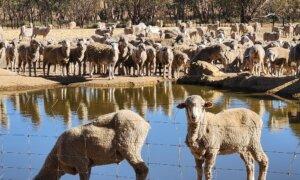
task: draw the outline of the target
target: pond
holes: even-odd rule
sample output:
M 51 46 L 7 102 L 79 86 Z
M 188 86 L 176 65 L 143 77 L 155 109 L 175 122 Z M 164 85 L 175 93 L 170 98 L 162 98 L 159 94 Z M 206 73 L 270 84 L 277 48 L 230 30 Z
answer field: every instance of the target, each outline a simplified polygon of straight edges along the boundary
M 214 107 L 208 111 L 217 112 L 228 108 L 245 107 L 251 109 L 259 114 L 265 123 L 262 132 L 262 145 L 270 160 L 270 166 L 267 179 L 278 180 L 295 180 L 300 178 L 300 107 L 295 103 L 288 103 L 278 100 L 257 95 L 238 93 L 216 90 L 207 87 L 175 85 L 170 82 L 166 82 L 153 87 L 131 88 L 113 88 L 101 89 L 86 87 L 50 89 L 36 91 L 0 94 L 0 128 L 1 132 L 0 141 L 0 179 L 32 179 L 37 173 L 54 144 L 58 136 L 64 131 L 72 127 L 87 123 L 100 115 L 113 112 L 119 109 L 130 109 L 144 116 L 151 123 L 151 129 L 143 149 L 143 158 L 149 166 L 149 179 L 177 180 L 196 179 L 196 174 L 193 157 L 184 143 L 186 134 L 186 122 L 185 111 L 176 109 L 176 105 L 190 95 L 197 94 L 214 103 Z M 246 179 L 246 174 L 243 162 L 238 155 L 229 155 L 225 156 L 218 156 L 214 173 L 214 179 Z M 125 160 L 118 165 L 97 166 L 92 169 L 91 179 L 135 179 L 134 171 Z M 71 175 L 66 175 L 61 179 L 79 179 Z

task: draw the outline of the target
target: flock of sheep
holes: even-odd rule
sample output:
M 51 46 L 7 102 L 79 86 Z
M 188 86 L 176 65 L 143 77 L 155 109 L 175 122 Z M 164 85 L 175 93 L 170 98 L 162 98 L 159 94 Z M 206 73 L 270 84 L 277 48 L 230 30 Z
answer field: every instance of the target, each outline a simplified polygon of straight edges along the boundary
M 148 76 L 159 75 L 170 78 L 178 78 L 180 72 L 187 73 L 192 62 L 199 61 L 205 61 L 216 65 L 226 72 L 236 72 L 249 71 L 254 75 L 271 75 L 275 76 L 290 75 L 295 75 L 298 71 L 300 59 L 300 45 L 297 36 L 300 35 L 300 24 L 294 25 L 289 24 L 283 27 L 273 27 L 272 32 L 267 32 L 263 33 L 263 40 L 258 38 L 258 34 L 261 33 L 261 23 L 254 23 L 253 25 L 241 24 L 230 24 L 230 33 L 226 32 L 226 27 L 221 27 L 219 23 L 198 27 L 192 22 L 186 23 L 179 23 L 177 28 L 164 28 L 157 26 L 147 26 L 142 23 L 135 25 L 128 23 L 121 35 L 115 35 L 116 24 L 108 25 L 105 23 L 99 23 L 99 27 L 90 38 L 83 38 L 68 40 L 57 42 L 53 40 L 45 40 L 52 28 L 51 25 L 42 28 L 38 27 L 32 27 L 28 28 L 24 26 L 21 28 L 20 39 L 27 37 L 31 38 L 30 43 L 20 42 L 17 38 L 8 43 L 4 40 L 0 41 L 1 61 L 6 61 L 7 69 L 9 65 L 12 70 L 25 73 L 27 68 L 31 77 L 32 66 L 36 77 L 36 68 L 43 66 L 43 72 L 44 76 L 50 74 L 51 65 L 53 65 L 56 73 L 57 66 L 61 67 L 62 76 L 70 75 L 70 69 L 73 70 L 72 74 L 84 75 L 88 74 L 92 77 L 95 72 L 105 75 L 108 74 L 110 79 L 114 78 L 114 74 L 123 75 Z M 44 36 L 44 41 L 38 41 L 34 39 L 38 35 Z M 281 37 L 289 39 L 282 42 Z

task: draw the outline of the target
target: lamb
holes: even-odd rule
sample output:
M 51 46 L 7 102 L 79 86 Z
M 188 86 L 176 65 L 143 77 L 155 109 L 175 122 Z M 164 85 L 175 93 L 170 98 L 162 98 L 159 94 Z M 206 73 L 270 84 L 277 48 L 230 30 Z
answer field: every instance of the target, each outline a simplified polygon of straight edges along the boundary
M 166 73 L 168 67 L 168 78 L 172 79 L 171 78 L 172 67 L 172 63 L 174 59 L 174 55 L 172 49 L 169 47 L 161 47 L 158 51 L 157 59 L 157 63 L 161 65 L 163 68 L 163 77 L 166 78 Z
M 133 52 L 132 57 L 132 59 L 135 65 L 137 76 L 139 75 L 141 76 L 143 75 L 143 71 L 144 65 L 147 59 L 147 55 L 146 46 L 144 44 L 140 44 Z
M 135 171 L 137 180 L 144 180 L 147 178 L 148 168 L 141 156 L 141 151 L 150 127 L 149 123 L 143 118 L 134 112 L 127 110 L 121 110 L 116 112 L 100 116 L 98 119 L 88 124 L 73 128 L 64 132 L 58 139 L 56 143 L 46 159 L 44 164 L 39 172 L 35 177 L 34 180 L 51 179 L 58 179 L 62 176 L 67 173 L 75 175 L 79 172 L 80 179 L 90 179 L 91 167 L 99 165 L 104 165 L 116 163 L 118 164 L 126 159 Z
M 28 64 L 29 70 L 29 76 L 31 76 L 31 69 L 33 65 L 34 75 L 35 76 L 37 76 L 36 71 L 37 71 L 37 67 L 36 66 L 38 61 L 40 57 L 40 44 L 39 42 L 35 40 L 31 40 L 30 43 L 31 44 L 24 44 L 20 45 L 19 50 L 18 48 L 19 54 L 19 65 L 18 63 L 19 68 L 19 70 L 22 63 L 23 65 L 23 73 L 25 73 L 26 64 Z
M 263 72 L 266 74 L 264 66 L 265 51 L 263 47 L 261 45 L 257 44 L 256 44 L 250 48 L 249 55 L 250 70 L 252 74 L 260 76 L 262 71 Z
M 182 109 L 186 109 L 187 123 L 188 123 L 186 141 L 187 146 L 189 147 L 195 159 L 198 179 L 202 180 L 203 168 L 206 180 L 212 180 L 212 169 L 215 164 L 216 158 L 218 154 L 223 155 L 228 154 L 239 153 L 241 158 L 245 163 L 247 174 L 247 180 L 254 180 L 255 176 L 254 175 L 254 159 L 259 165 L 259 174 L 258 179 L 265 180 L 267 173 L 269 163 L 268 158 L 263 149 L 260 141 L 262 128 L 263 128 L 263 122 L 258 114 L 248 109 L 240 108 L 225 110 L 217 114 L 215 114 L 205 111 L 213 106 L 211 102 L 207 102 L 200 96 L 194 95 L 187 98 L 184 103 L 179 104 L 177 108 Z
M 58 64 L 62 66 L 62 74 L 64 77 L 65 73 L 65 69 L 67 64 L 68 64 L 70 53 L 70 41 L 68 40 L 63 40 L 63 41 L 59 43 L 62 45 L 48 46 L 44 48 L 43 57 L 44 57 L 43 61 L 43 74 L 45 77 L 45 68 L 47 64 L 47 74 L 49 77 L 50 66 L 52 65 L 56 65 Z
M 84 57 L 87 47 L 87 46 L 84 41 L 80 40 L 81 41 L 78 41 L 76 46 L 75 48 L 71 48 L 70 52 L 69 61 L 67 65 L 67 75 L 69 75 L 69 69 L 70 63 L 73 63 L 74 65 L 74 76 L 76 73 L 76 65 L 78 62 L 78 66 L 79 70 L 78 73 L 81 77 L 82 73 L 82 66 L 84 62 Z
M 53 27 L 52 25 L 48 25 L 47 27 L 33 27 L 33 31 L 32 38 L 36 38 L 37 35 L 43 36 L 44 39 L 47 37 Z
M 21 27 L 20 31 L 19 38 L 21 41 L 24 37 L 31 38 L 32 38 L 33 34 L 33 30 L 32 23 L 30 28 L 27 28 L 25 25 Z
M 11 65 L 11 71 L 17 72 L 16 71 L 17 66 L 19 62 L 18 48 L 19 44 L 19 43 L 18 39 L 14 39 L 7 45 L 6 50 L 6 54 L 5 52 L 6 56 L 5 55 L 6 59 L 6 69 L 8 69 L 8 66 Z M 18 71 L 19 73 L 19 68 Z
M 267 32 L 263 34 L 263 40 L 268 42 L 271 41 L 278 41 L 279 40 L 280 34 L 276 32 L 269 32 L 271 33 Z
M 95 43 L 93 44 L 88 45 L 85 54 L 85 61 L 90 63 L 89 67 L 90 71 L 90 77 L 93 77 L 94 69 L 94 65 L 98 64 L 99 65 L 107 65 L 109 69 L 109 79 L 114 79 L 114 70 L 117 62 L 119 58 L 119 52 L 118 45 L 117 43 L 113 43 L 110 45 Z
M 279 76 L 283 75 L 283 68 L 288 65 L 289 55 L 290 51 L 287 49 L 280 47 L 272 47 L 268 49 L 267 48 L 266 54 L 266 58 L 268 66 L 271 72 L 271 74 Z
M 189 59 L 188 55 L 180 51 L 174 51 L 174 59 L 172 63 L 172 73 L 174 78 L 176 79 L 180 76 L 179 75 L 180 70 L 184 70 L 185 73 L 187 73 L 186 70 L 187 65 L 189 61 Z

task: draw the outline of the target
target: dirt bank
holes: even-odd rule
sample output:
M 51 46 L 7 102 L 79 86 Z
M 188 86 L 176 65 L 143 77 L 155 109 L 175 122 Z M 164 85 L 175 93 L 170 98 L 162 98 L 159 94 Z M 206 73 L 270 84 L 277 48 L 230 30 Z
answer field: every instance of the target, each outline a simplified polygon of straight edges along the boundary
M 300 82 L 298 78 L 292 77 L 259 77 L 251 76 L 247 73 L 234 76 L 215 77 L 205 75 L 201 76 L 186 76 L 178 80 L 178 84 L 185 84 L 202 85 L 215 87 L 224 89 L 228 89 L 234 91 L 254 92 L 265 93 L 271 93 L 286 97 L 292 97 L 297 98 L 300 92 Z
M 77 87 L 78 86 L 102 87 L 135 87 L 151 85 L 155 85 L 164 80 L 159 77 L 117 77 L 113 80 L 108 80 L 108 78 L 88 78 L 75 76 L 67 77 L 54 76 L 45 78 L 41 77 L 33 77 L 19 76 L 11 72 L 7 71 L 3 69 L 0 69 L 0 91 L 12 91 L 27 90 L 47 88 L 51 88 L 63 86 Z

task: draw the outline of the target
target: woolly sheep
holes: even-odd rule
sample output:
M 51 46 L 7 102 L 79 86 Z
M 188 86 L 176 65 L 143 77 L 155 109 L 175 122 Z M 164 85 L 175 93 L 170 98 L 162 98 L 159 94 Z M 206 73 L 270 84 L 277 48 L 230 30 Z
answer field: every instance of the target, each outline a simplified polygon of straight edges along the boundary
M 133 52 L 132 57 L 136 70 L 136 74 L 138 77 L 138 75 L 142 76 L 143 75 L 144 65 L 147 59 L 147 55 L 146 46 L 144 44 L 140 44 Z
M 293 26 L 291 25 L 285 25 L 283 28 L 283 35 L 286 37 L 291 37 L 293 34 Z
M 290 49 L 289 61 L 289 65 L 296 64 L 295 71 L 298 75 L 299 73 L 300 57 L 300 43 Z
M 268 42 L 271 41 L 275 41 L 279 40 L 280 34 L 277 32 L 265 32 L 263 35 L 263 40 Z
M 263 122 L 258 114 L 248 109 L 241 108 L 225 110 L 217 114 L 215 114 L 205 111 L 212 106 L 212 102 L 207 102 L 200 96 L 194 95 L 187 98 L 184 103 L 179 104 L 177 108 L 182 109 L 186 109 L 186 113 L 188 126 L 187 130 L 186 143 L 194 156 L 196 164 L 197 175 L 199 180 L 202 180 L 203 168 L 204 168 L 205 179 L 212 180 L 212 169 L 215 164 L 217 155 L 221 155 L 239 153 L 241 158 L 245 162 L 247 173 L 247 180 L 254 180 L 254 159 L 259 165 L 259 180 L 265 180 L 266 178 L 268 166 L 268 158 L 263 149 L 260 141 L 262 128 L 263 128 Z
M 147 76 L 149 76 L 153 75 L 156 68 L 156 49 L 154 47 L 150 46 L 146 46 L 147 59 L 146 59 L 145 63 Z M 154 71 L 152 71 L 153 69 Z
M 53 179 L 58 179 L 62 176 L 67 173 L 75 175 L 79 173 L 81 179 L 89 179 L 92 166 L 111 164 L 115 163 L 119 164 L 122 160 L 127 160 L 134 169 L 135 171 L 137 180 L 145 180 L 148 173 L 148 168 L 142 158 L 141 153 L 142 148 L 147 136 L 150 126 L 146 120 L 134 112 L 127 110 L 121 110 L 116 112 L 100 116 L 98 119 L 88 124 L 73 128 L 64 132 L 58 139 L 56 143 L 46 159 L 44 164 L 39 172 L 35 177 L 34 180 Z
M 254 28 L 253 27 L 243 23 L 242 22 L 239 26 L 240 32 L 240 34 L 253 33 L 254 33 Z
M 39 54 L 40 52 L 40 44 L 39 42 L 35 40 L 31 40 L 29 44 L 23 44 L 19 46 L 18 52 L 19 56 L 19 65 L 18 63 L 19 68 L 19 70 L 22 63 L 23 65 L 23 73 L 25 73 L 26 64 L 28 64 L 29 72 L 29 76 L 31 76 L 31 69 L 33 65 L 34 75 L 35 76 L 37 76 L 36 72 L 37 70 L 37 66 L 36 66 L 40 56 Z
M 179 75 L 180 70 L 184 70 L 184 73 L 188 73 L 186 71 L 187 65 L 189 61 L 189 59 L 188 55 L 180 51 L 174 51 L 174 59 L 172 63 L 172 73 L 174 78 L 176 79 L 180 76 Z
M 260 76 L 262 71 L 263 72 L 266 73 L 265 71 L 264 64 L 265 52 L 264 48 L 260 45 L 258 44 L 256 44 L 250 48 L 249 55 L 250 70 L 252 74 Z
M 69 29 L 75 29 L 77 25 L 76 22 L 73 21 L 69 23 Z
M 64 77 L 65 73 L 65 69 L 67 64 L 68 64 L 70 53 L 70 41 L 68 40 L 64 40 L 60 43 L 61 45 L 48 46 L 44 48 L 43 57 L 43 73 L 45 77 L 45 69 L 47 64 L 47 74 L 49 77 L 50 66 L 52 65 L 56 65 L 58 64 L 62 66 L 62 74 Z
M 69 69 L 70 63 L 73 63 L 74 67 L 74 76 L 76 73 L 76 64 L 78 64 L 78 75 L 82 76 L 82 66 L 84 62 L 84 57 L 87 47 L 87 46 L 84 41 L 80 40 L 81 41 L 78 41 L 76 46 L 75 48 L 71 48 L 70 52 L 69 61 L 67 65 L 67 76 L 69 73 Z
M 52 25 L 48 25 L 47 27 L 33 27 L 33 31 L 32 38 L 36 38 L 36 36 L 41 35 L 39 36 L 43 36 L 43 38 L 46 38 L 47 36 L 50 32 L 53 27 Z
M 269 70 L 271 74 L 278 76 L 284 75 L 283 74 L 283 69 L 288 63 L 290 50 L 280 47 L 272 47 L 266 50 L 266 62 L 268 65 Z
M 33 27 L 27 28 L 25 25 L 21 27 L 20 30 L 19 38 L 20 40 L 24 38 L 25 37 L 32 38 L 33 34 Z
M 169 47 L 162 47 L 158 50 L 157 55 L 157 63 L 160 64 L 163 68 L 163 77 L 166 78 L 167 69 L 168 67 L 168 78 L 172 79 L 171 75 L 172 69 L 172 63 L 174 59 L 174 55 L 172 49 Z
M 230 32 L 231 34 L 234 33 L 239 33 L 239 26 L 236 22 L 235 24 L 231 24 L 230 27 L 231 28 Z
M 294 29 L 294 36 L 296 36 L 300 35 L 300 24 L 297 24 Z
M 19 43 L 18 39 L 13 39 L 6 47 L 6 51 L 5 55 L 6 59 L 6 69 L 8 69 L 8 66 L 11 65 L 11 69 L 12 71 L 16 71 L 16 69 L 18 65 L 19 61 L 19 57 L 18 53 Z M 19 68 L 18 71 L 19 73 Z
M 90 63 L 90 68 L 89 66 L 90 72 L 90 77 L 93 77 L 94 69 L 94 65 L 107 65 L 107 66 L 109 69 L 109 79 L 114 79 L 114 69 L 119 58 L 119 52 L 118 45 L 117 43 L 113 43 L 110 45 L 95 43 L 87 46 L 87 49 L 85 53 L 85 60 Z
M 254 30 L 254 32 L 259 32 L 261 29 L 261 24 L 257 22 L 255 22 L 253 26 Z

